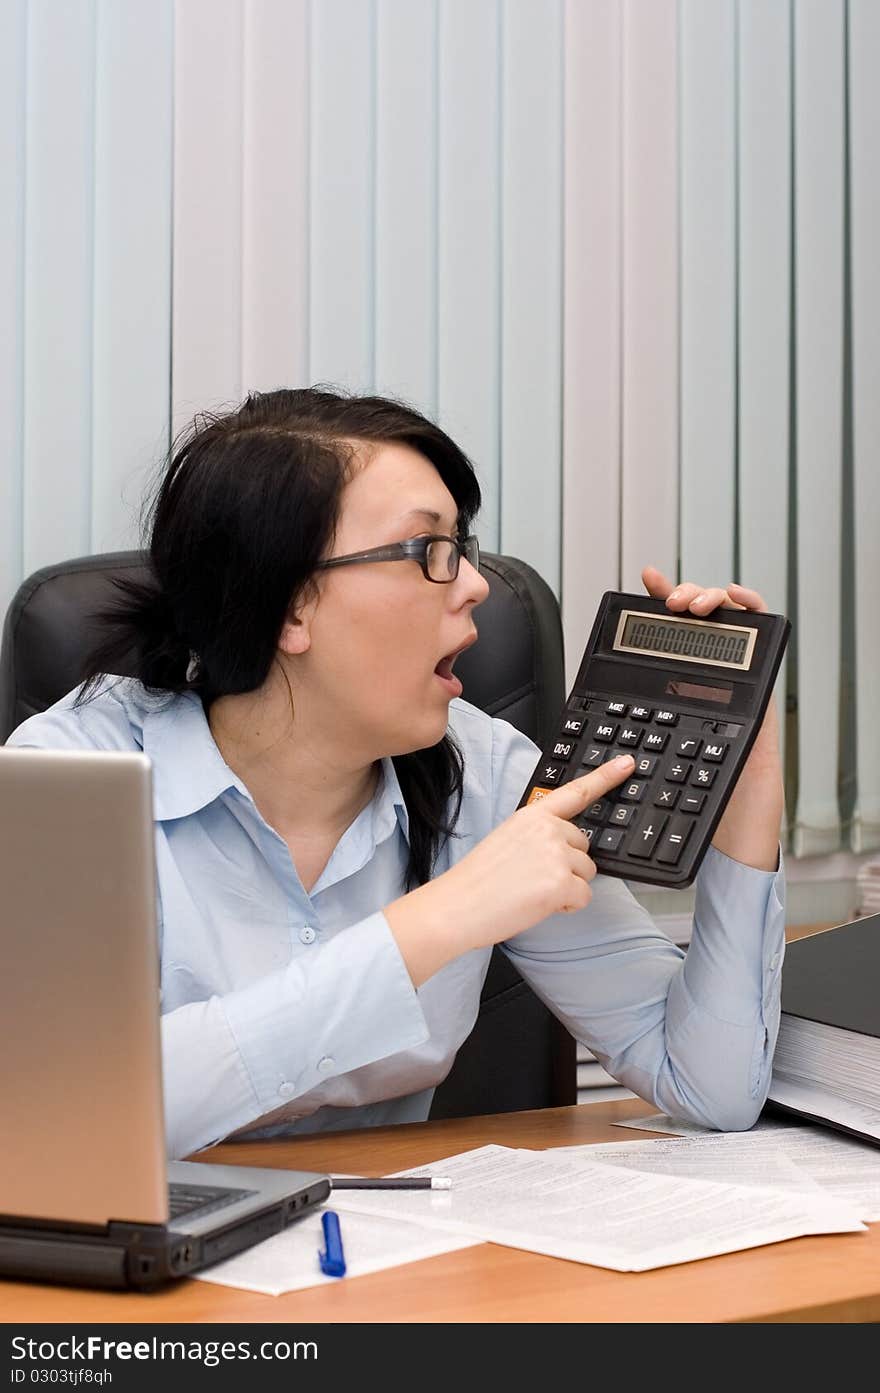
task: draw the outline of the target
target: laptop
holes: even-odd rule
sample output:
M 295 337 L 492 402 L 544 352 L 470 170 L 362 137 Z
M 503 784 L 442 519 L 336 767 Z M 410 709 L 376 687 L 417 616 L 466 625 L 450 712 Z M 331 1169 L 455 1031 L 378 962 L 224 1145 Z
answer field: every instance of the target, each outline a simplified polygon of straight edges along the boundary
M 160 1048 L 158 943 L 150 761 L 142 754 L 0 748 L 0 1117 L 0 1276 L 114 1288 L 150 1288 L 209 1266 L 281 1230 L 328 1196 L 331 1180 L 324 1174 L 166 1160 Z

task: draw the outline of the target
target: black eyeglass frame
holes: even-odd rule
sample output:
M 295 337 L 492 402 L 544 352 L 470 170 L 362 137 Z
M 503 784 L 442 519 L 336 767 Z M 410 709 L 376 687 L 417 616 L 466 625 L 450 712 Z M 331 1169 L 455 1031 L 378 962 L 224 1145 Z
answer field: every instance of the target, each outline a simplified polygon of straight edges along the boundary
M 476 535 L 471 535 L 462 540 L 443 534 L 430 534 L 330 559 L 318 563 L 316 570 L 351 564 L 409 559 L 415 560 L 420 566 L 424 576 L 430 583 L 443 584 L 450 583 L 457 579 L 462 558 L 466 559 L 475 569 L 479 570 L 479 543 Z M 442 579 L 431 576 L 428 570 L 428 551 L 430 544 L 438 541 L 450 542 L 454 547 L 458 560 L 454 574 Z

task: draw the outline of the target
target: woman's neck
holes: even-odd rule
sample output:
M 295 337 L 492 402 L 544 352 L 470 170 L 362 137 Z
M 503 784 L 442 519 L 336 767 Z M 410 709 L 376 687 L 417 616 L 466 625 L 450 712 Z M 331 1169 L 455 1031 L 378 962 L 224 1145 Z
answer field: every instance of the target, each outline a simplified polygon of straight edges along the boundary
M 209 729 L 225 762 L 247 787 L 264 819 L 285 838 L 339 837 L 374 795 L 381 767 L 378 761 L 360 762 L 343 751 L 338 737 L 331 741 L 295 714 L 287 682 L 269 685 L 257 692 L 219 698 L 208 710 Z

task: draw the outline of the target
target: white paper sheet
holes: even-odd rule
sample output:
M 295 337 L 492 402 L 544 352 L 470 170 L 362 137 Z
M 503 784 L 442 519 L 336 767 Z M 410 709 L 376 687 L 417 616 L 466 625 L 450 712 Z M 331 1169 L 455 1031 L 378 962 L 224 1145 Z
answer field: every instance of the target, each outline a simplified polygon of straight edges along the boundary
M 745 1133 L 708 1132 L 701 1136 L 616 1143 L 556 1149 L 576 1153 L 595 1162 L 604 1162 L 671 1175 L 717 1179 L 742 1184 L 771 1184 L 786 1188 L 805 1189 L 818 1186 L 836 1199 L 856 1209 L 865 1222 L 880 1221 L 880 1148 L 821 1128 L 772 1122 Z
M 552 1154 L 573 1153 L 585 1161 L 620 1166 L 653 1174 L 705 1180 L 741 1186 L 823 1193 L 823 1187 L 772 1139 L 766 1139 L 756 1147 L 754 1143 L 762 1140 L 749 1133 L 713 1133 L 706 1137 L 666 1138 L 647 1141 L 632 1141 L 552 1149 Z
M 805 1234 L 863 1231 L 857 1212 L 824 1193 L 765 1188 L 656 1175 L 590 1161 L 560 1151 L 541 1153 L 488 1145 L 407 1173 L 450 1175 L 454 1187 L 448 1192 L 346 1192 L 334 1198 L 337 1209 L 403 1218 L 422 1224 L 471 1233 L 492 1242 L 623 1271 L 640 1271 L 766 1244 Z
M 650 1114 L 652 1115 L 632 1119 L 626 1122 L 622 1121 L 611 1123 L 615 1127 L 650 1131 L 682 1136 L 752 1135 L 759 1132 L 768 1132 L 788 1129 L 791 1124 L 783 1120 L 762 1117 L 750 1128 L 745 1131 L 721 1133 L 716 1129 L 707 1127 L 663 1113 Z
M 429 1228 L 393 1218 L 349 1213 L 340 1218 L 347 1271 L 344 1279 L 325 1276 L 319 1269 L 318 1250 L 324 1248 L 320 1209 L 311 1211 L 282 1232 L 243 1252 L 195 1275 L 202 1280 L 273 1295 L 317 1285 L 328 1284 L 475 1245 L 483 1241 L 476 1237 Z M 340 1209 L 334 1196 L 333 1209 Z
M 620 1121 L 610 1124 L 616 1127 L 639 1130 L 645 1130 L 682 1136 L 693 1135 L 712 1135 L 716 1134 L 714 1129 L 706 1128 L 692 1122 L 676 1118 L 664 1113 L 656 1113 L 648 1116 L 635 1118 L 625 1121 Z

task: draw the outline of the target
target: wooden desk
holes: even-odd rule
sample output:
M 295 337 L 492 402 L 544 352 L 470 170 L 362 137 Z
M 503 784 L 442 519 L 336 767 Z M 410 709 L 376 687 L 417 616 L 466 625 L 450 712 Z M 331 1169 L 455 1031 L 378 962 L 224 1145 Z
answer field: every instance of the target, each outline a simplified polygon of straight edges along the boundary
M 864 1233 L 803 1238 L 644 1273 L 622 1273 L 487 1244 L 328 1286 L 272 1297 L 190 1280 L 149 1295 L 114 1293 L 0 1282 L 0 1319 L 7 1322 L 495 1322 L 860 1322 L 880 1320 L 880 1224 Z M 381 1174 L 432 1161 L 488 1142 L 535 1148 L 643 1138 L 651 1134 L 612 1127 L 611 1122 L 652 1112 L 640 1099 L 316 1136 L 293 1141 L 229 1144 L 214 1148 L 204 1159 L 234 1163 Z

